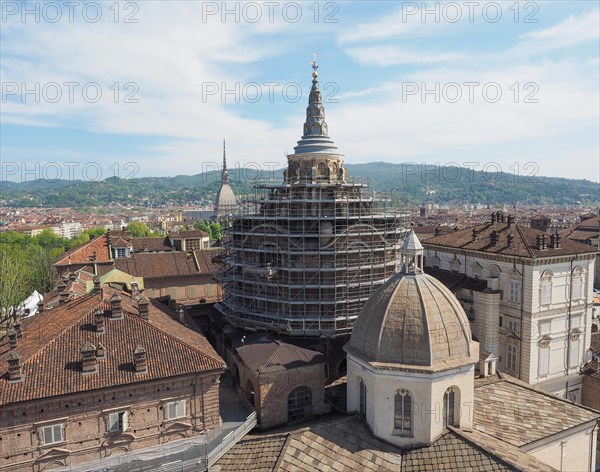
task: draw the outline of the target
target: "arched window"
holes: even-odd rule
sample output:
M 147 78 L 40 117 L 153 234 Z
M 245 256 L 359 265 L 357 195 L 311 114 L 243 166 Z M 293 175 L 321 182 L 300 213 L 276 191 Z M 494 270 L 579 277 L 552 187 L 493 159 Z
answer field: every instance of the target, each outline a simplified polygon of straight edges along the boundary
M 540 279 L 540 305 L 550 305 L 552 301 L 552 283 L 553 273 L 549 270 L 545 270 Z
M 360 378 L 359 393 L 359 413 L 362 418 L 366 418 L 366 404 L 367 398 L 366 386 L 363 380 L 361 379 Z
M 472 274 L 473 278 L 478 279 L 480 279 L 481 275 L 481 270 L 482 268 L 480 264 L 476 262 L 472 265 L 471 270 L 472 268 Z
M 313 414 L 313 398 L 311 388 L 304 386 L 302 386 L 292 390 L 288 397 L 288 422 L 298 421 L 312 416 Z
M 443 405 L 443 425 L 445 428 L 449 426 L 455 426 L 455 391 L 453 387 L 449 387 L 444 394 Z
M 401 389 L 395 394 L 394 403 L 394 434 L 396 435 L 412 437 L 412 397 L 409 391 L 405 389 Z
M 489 268 L 489 276 L 499 278 L 500 276 L 501 271 L 500 268 L 496 265 L 491 265 Z

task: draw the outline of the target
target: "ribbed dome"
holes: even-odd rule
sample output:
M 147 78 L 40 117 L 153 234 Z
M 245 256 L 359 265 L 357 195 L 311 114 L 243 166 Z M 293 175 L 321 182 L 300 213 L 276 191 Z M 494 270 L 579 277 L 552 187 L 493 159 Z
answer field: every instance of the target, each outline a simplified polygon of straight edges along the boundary
M 216 200 L 216 207 L 228 207 L 236 205 L 236 201 L 234 193 L 231 187 L 228 183 L 223 183 L 220 188 Z
M 422 273 L 416 274 L 397 273 L 372 295 L 364 306 L 354 326 L 350 341 L 345 348 L 347 352 L 370 362 L 432 368 L 436 370 L 474 362 L 471 341 L 471 331 L 466 314 L 455 296 L 438 279 Z

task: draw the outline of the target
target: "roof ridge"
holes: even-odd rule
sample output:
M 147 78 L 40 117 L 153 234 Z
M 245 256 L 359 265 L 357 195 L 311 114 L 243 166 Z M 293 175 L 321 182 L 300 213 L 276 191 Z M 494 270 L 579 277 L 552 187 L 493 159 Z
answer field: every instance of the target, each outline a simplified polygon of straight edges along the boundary
M 142 319 L 139 315 L 128 311 L 127 309 L 123 309 L 123 313 L 130 317 L 138 322 L 142 322 L 146 326 L 148 326 L 152 329 L 175 340 L 179 344 L 191 349 L 205 357 L 222 366 L 225 364 L 224 360 L 218 360 L 207 354 L 201 350 L 191 345 L 168 332 L 165 331 L 154 325 L 150 320 L 146 320 Z M 169 317 L 174 323 L 178 322 L 169 316 Z M 191 329 L 186 327 L 181 325 L 187 329 Z M 166 317 L 168 315 L 165 313 Z

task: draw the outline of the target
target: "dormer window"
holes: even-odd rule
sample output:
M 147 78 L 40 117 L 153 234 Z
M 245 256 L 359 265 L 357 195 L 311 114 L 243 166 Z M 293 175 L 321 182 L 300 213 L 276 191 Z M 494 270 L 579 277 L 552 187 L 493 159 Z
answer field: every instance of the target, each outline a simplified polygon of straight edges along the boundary
M 113 249 L 114 257 L 117 258 L 126 258 L 130 257 L 131 253 L 131 248 L 127 247 L 116 247 Z

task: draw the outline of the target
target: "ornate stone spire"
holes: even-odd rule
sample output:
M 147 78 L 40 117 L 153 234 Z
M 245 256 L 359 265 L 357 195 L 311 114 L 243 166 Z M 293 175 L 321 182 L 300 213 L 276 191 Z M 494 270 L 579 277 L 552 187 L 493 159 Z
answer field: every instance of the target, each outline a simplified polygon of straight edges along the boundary
M 226 160 L 226 151 L 225 138 L 223 141 L 223 159 L 222 174 L 222 178 L 221 180 L 222 184 L 227 184 L 229 183 L 228 178 L 228 174 Z
M 323 105 L 321 93 L 319 89 L 318 76 L 316 58 L 316 53 L 314 53 L 314 60 L 310 63 L 313 69 L 312 76 L 313 77 L 311 90 L 309 96 L 309 101 L 304 125 L 302 138 L 294 149 L 296 154 L 311 153 L 325 153 L 337 155 L 339 153 L 335 145 L 328 135 L 328 126 L 325 120 L 325 111 Z

